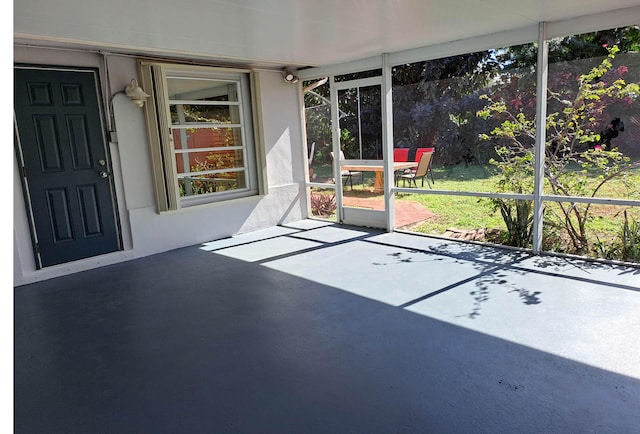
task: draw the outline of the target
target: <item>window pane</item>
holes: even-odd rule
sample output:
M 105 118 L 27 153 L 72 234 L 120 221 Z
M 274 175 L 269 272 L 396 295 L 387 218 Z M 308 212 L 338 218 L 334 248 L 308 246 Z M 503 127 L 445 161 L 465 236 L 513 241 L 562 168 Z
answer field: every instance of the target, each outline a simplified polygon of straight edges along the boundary
M 308 189 L 310 201 L 310 207 L 311 215 L 314 217 L 336 221 L 336 199 L 335 190 L 318 188 L 313 187 Z
M 518 241 L 517 236 L 510 236 L 514 230 L 509 230 L 505 224 L 500 212 L 489 199 L 480 199 L 472 197 L 437 195 L 426 195 L 398 193 L 396 197 L 395 216 L 397 226 L 402 229 L 413 232 L 471 241 L 478 241 L 496 244 L 513 245 Z M 533 205 L 528 201 L 512 201 L 508 204 L 514 208 L 525 208 L 530 209 Z M 524 247 L 531 247 L 531 241 L 524 236 Z M 526 228 L 531 229 L 529 224 L 522 231 Z
M 551 252 L 575 254 L 591 257 L 640 263 L 640 207 L 635 207 L 597 204 L 557 203 L 545 202 L 545 220 L 543 242 L 543 249 Z
M 333 172 L 331 155 L 332 147 L 331 111 L 329 98 L 330 94 L 329 82 L 318 84 L 324 82 L 321 80 L 313 80 L 303 82 L 304 93 L 305 119 L 305 123 L 307 142 L 306 151 L 308 156 L 309 166 L 309 177 L 312 182 L 332 183 L 335 178 Z
M 434 149 L 432 169 L 435 188 L 459 191 L 533 193 L 533 151 L 535 132 L 535 99 L 536 93 L 535 58 L 536 48 L 534 43 L 478 52 L 393 67 L 393 96 L 394 148 L 408 149 L 406 159 L 415 162 L 420 148 Z
M 196 101 L 231 101 L 238 102 L 238 97 L 237 84 L 234 82 L 212 79 L 167 77 L 167 81 L 169 100 Z
M 246 188 L 245 175 L 243 170 L 238 172 L 226 172 L 213 174 L 181 176 L 178 180 L 180 192 L 180 196 L 190 196 L 220 192 Z
M 638 25 L 554 39 L 549 42 L 549 92 L 547 102 L 548 123 L 546 149 L 546 174 L 545 193 L 555 195 L 638 199 L 640 192 L 640 149 L 638 145 L 640 110 L 639 94 L 636 87 L 640 80 L 640 55 L 637 42 L 640 35 Z
M 242 150 L 230 150 L 226 151 L 188 152 L 176 154 L 176 165 L 178 174 L 193 172 L 198 172 L 237 168 L 243 168 L 244 162 Z
M 375 69 L 374 70 L 362 71 L 363 72 L 352 73 L 340 75 L 336 75 L 334 78 L 335 82 L 342 82 L 361 79 L 373 77 L 378 77 L 382 75 L 382 69 Z
M 185 149 L 238 146 L 242 146 L 241 127 L 230 127 L 228 128 L 173 128 L 173 134 L 174 146 L 176 150 Z
M 340 147 L 343 151 L 346 159 L 367 159 L 382 160 L 382 131 L 381 108 L 381 89 L 379 85 L 340 90 L 338 94 L 338 100 L 340 115 Z
M 200 105 L 178 104 L 170 106 L 172 124 L 201 123 L 225 123 L 240 124 L 239 106 L 215 105 Z
M 248 188 L 245 156 L 244 125 L 241 117 L 242 109 L 238 96 L 240 81 L 232 80 L 168 76 L 167 84 L 170 101 L 169 108 L 171 117 L 174 152 L 180 193 L 182 197 L 216 193 Z M 227 124 L 230 126 L 221 128 L 215 124 Z M 202 101 L 191 105 L 190 101 Z M 217 148 L 222 150 L 211 150 Z

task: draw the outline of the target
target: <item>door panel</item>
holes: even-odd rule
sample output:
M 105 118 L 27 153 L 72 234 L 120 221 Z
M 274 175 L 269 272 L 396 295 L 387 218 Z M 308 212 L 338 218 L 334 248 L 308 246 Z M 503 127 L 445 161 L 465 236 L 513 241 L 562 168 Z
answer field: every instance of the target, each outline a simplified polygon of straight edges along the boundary
M 383 187 L 382 130 L 382 100 L 381 77 L 374 77 L 352 84 L 348 81 L 339 83 L 336 87 L 336 112 L 340 114 L 338 120 L 339 132 L 339 147 L 347 161 L 340 160 L 339 164 L 341 176 L 341 194 L 337 195 L 339 212 L 343 223 L 355 225 L 382 228 L 386 227 L 386 213 Z
M 40 267 L 58 264 L 116 251 L 121 248 L 112 180 L 109 171 L 109 157 L 105 144 L 97 88 L 97 79 L 94 71 L 30 69 L 26 68 L 15 68 L 15 111 L 18 136 L 18 152 L 24 168 L 23 173 L 26 202 L 32 218 L 32 229 L 36 245 L 36 260 Z

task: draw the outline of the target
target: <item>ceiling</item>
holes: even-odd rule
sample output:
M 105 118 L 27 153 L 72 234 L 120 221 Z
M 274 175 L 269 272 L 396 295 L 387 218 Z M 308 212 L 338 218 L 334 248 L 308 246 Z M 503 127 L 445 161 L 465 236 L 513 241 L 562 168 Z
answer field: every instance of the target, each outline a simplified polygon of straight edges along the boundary
M 102 47 L 113 47 L 124 51 L 180 53 L 192 56 L 231 60 L 258 65 L 276 65 L 296 67 L 328 65 L 396 51 L 453 41 L 533 26 L 542 21 L 550 22 L 626 8 L 640 6 L 640 0 L 316 0 L 145 0 L 112 0 L 108 2 L 93 0 L 22 0 L 14 3 L 14 35 L 17 40 L 37 40 L 43 43 L 53 41 Z

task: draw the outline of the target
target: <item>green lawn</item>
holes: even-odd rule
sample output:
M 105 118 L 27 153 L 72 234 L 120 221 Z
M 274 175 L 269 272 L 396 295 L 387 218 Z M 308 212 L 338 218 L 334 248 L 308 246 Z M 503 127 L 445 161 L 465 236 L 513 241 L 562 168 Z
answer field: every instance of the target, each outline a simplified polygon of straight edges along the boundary
M 439 195 L 430 195 L 398 193 L 395 199 L 417 201 L 437 215 L 412 230 L 420 233 L 442 235 L 447 229 L 452 228 L 461 230 L 490 229 L 507 230 L 499 211 L 494 211 L 490 200 L 482 198 Z M 458 165 L 460 166 L 438 167 L 433 168 L 435 181 L 434 188 L 441 190 L 476 192 L 491 192 L 496 191 L 497 176 L 491 172 L 492 167 Z M 594 244 L 604 240 L 605 244 L 617 237 L 624 223 L 624 211 L 626 210 L 629 221 L 640 221 L 640 207 L 627 207 L 607 205 L 590 205 L 591 218 L 587 225 L 588 230 Z M 640 168 L 630 173 L 626 180 L 612 180 L 599 190 L 597 197 L 627 198 L 636 200 L 640 198 Z M 370 188 L 373 184 L 374 173 L 365 173 L 364 186 L 360 177 L 354 177 L 353 191 L 349 187 L 345 187 L 345 195 L 371 196 Z M 325 177 L 331 180 L 331 166 L 314 168 L 319 178 Z M 557 204 L 547 204 L 549 210 L 558 210 Z M 560 251 L 564 247 L 551 247 Z M 553 234 L 561 239 L 563 234 Z M 599 182 L 595 176 L 592 182 Z

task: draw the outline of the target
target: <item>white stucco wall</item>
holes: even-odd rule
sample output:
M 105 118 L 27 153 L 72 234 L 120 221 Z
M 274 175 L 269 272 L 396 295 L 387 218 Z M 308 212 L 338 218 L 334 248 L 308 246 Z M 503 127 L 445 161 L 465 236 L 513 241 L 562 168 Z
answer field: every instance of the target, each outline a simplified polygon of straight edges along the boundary
M 31 48 L 16 48 L 14 54 L 15 63 L 34 63 L 48 65 L 99 67 L 101 80 L 105 83 L 108 76 L 110 87 L 104 92 L 113 95 L 112 102 L 114 123 L 111 128 L 117 130 L 117 143 L 109 143 L 121 223 L 124 250 L 114 253 L 71 263 L 36 270 L 21 184 L 17 171 L 14 176 L 14 285 L 20 285 L 178 248 L 301 219 L 306 217 L 306 200 L 304 190 L 304 167 L 298 87 L 284 82 L 279 71 L 258 70 L 261 93 L 258 104 L 262 116 L 267 172 L 268 194 L 193 207 L 160 214 L 156 213 L 146 130 L 143 111 L 131 103 L 120 91 L 136 76 L 136 62 L 133 57 L 114 55 L 103 56 L 97 53 Z

